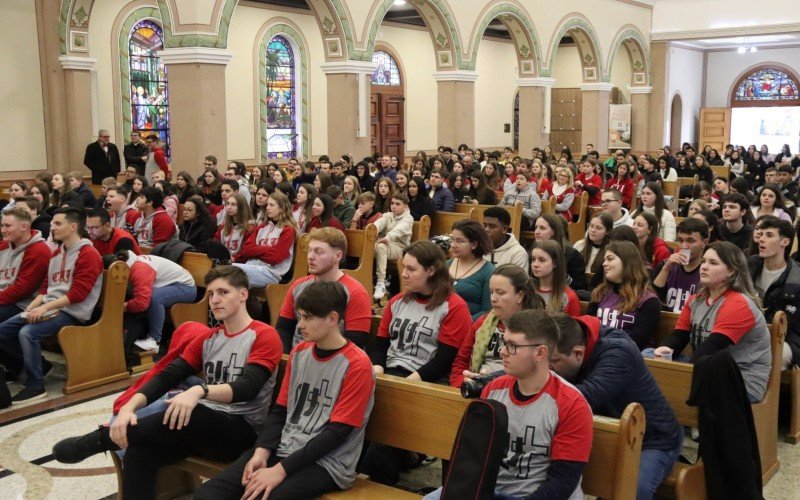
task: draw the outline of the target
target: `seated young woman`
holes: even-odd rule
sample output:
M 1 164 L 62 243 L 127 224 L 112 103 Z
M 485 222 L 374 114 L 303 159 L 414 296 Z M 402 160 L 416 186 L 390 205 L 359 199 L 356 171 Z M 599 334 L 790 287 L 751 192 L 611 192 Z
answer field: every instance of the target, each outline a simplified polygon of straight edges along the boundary
M 309 224 L 313 217 L 313 205 L 317 195 L 317 190 L 312 184 L 304 183 L 298 187 L 294 205 L 292 207 L 292 215 L 301 234 L 310 231 Z
M 648 182 L 643 188 L 641 192 L 641 202 L 637 210 L 631 214 L 631 220 L 635 219 L 638 214 L 645 213 L 650 213 L 654 214 L 659 223 L 658 228 L 658 236 L 663 239 L 669 241 L 676 241 L 676 223 L 673 215 L 667 207 L 661 186 L 658 182 Z
M 586 235 L 584 238 L 575 243 L 574 247 L 582 256 L 586 264 L 587 272 L 595 273 L 599 268 L 601 271 L 602 262 L 597 260 L 597 257 L 608 243 L 613 226 L 613 219 L 608 213 L 597 213 L 590 221 Z
M 491 308 L 489 289 L 489 281 L 495 266 L 482 257 L 490 252 L 493 246 L 487 232 L 479 222 L 472 220 L 460 220 L 453 224 L 451 235 L 452 239 L 451 254 L 452 258 L 447 262 L 450 275 L 454 280 L 454 291 L 466 301 L 473 319 L 477 319 Z
M 270 284 L 278 283 L 289 270 L 293 259 L 294 246 L 298 231 L 291 213 L 291 204 L 288 197 L 283 193 L 276 191 L 270 195 L 267 207 L 268 221 L 254 229 L 246 241 L 237 257 L 234 265 L 242 269 L 248 277 L 250 287 L 264 287 Z
M 403 252 L 401 277 L 407 290 L 392 297 L 385 309 L 377 334 L 368 350 L 375 372 L 404 377 L 411 381 L 434 382 L 450 374 L 453 362 L 472 324 L 471 317 L 466 302 L 455 292 L 447 267 L 445 254 L 436 243 L 426 240 L 412 243 Z M 416 462 L 416 456 L 404 450 L 372 443 L 362 460 L 359 471 L 369 475 L 371 480 L 392 486 L 398 481 L 400 468 L 407 461 Z
M 179 240 L 188 243 L 196 248 L 200 248 L 205 243 L 212 239 L 217 231 L 217 227 L 213 218 L 206 207 L 203 200 L 200 196 L 196 195 L 188 198 L 183 205 L 183 220 L 179 228 Z
M 569 222 L 572 222 L 572 215 L 571 208 L 575 198 L 574 175 L 571 169 L 567 167 L 560 167 L 556 169 L 556 181 L 550 185 L 548 189 L 544 192 L 543 198 L 548 201 L 551 197 L 555 197 L 556 201 L 555 211 Z
M 333 199 L 326 194 L 319 194 L 313 199 L 312 212 L 312 217 L 306 227 L 306 232 L 316 228 L 327 227 L 332 227 L 343 231 L 344 228 L 341 222 L 333 215 L 334 203 Z
M 242 194 L 236 193 L 227 199 L 224 206 L 225 214 L 223 225 L 218 230 L 214 236 L 214 239 L 220 242 L 227 248 L 230 253 L 231 259 L 234 261 L 241 251 L 244 243 L 250 236 L 255 227 L 252 221 L 250 207 Z
M 411 214 L 414 221 L 419 221 L 422 217 L 426 215 L 430 217 L 435 213 L 436 209 L 429 195 L 429 191 L 422 176 L 414 176 L 409 182 L 408 188 L 409 208 Z
M 580 253 L 567 242 L 565 234 L 565 222 L 562 217 L 554 214 L 543 214 L 537 218 L 534 229 L 534 236 L 536 241 L 549 240 L 553 240 L 558 243 L 563 247 L 564 258 L 566 263 L 566 269 L 568 277 L 568 284 L 574 291 L 588 290 L 587 282 L 585 272 L 585 263 Z
M 642 212 L 633 219 L 633 229 L 637 236 L 642 258 L 646 260 L 647 265 L 649 269 L 655 268 L 663 261 L 667 259 L 672 252 L 663 240 L 657 236 L 659 223 L 655 216 L 647 212 Z
M 700 269 L 700 291 L 688 299 L 677 321 L 673 335 L 653 352 L 657 358 L 673 354 L 675 358 L 691 343 L 693 350 L 691 361 L 693 362 L 701 356 L 710 355 L 728 348 L 741 372 L 750 402 L 760 402 L 765 394 L 771 368 L 771 337 L 765 318 L 760 308 L 760 301 L 751 279 L 743 252 L 734 244 L 727 242 L 717 242 L 710 245 L 704 253 Z
M 657 295 L 650 288 L 649 277 L 639 250 L 633 243 L 626 241 L 612 241 L 606 247 L 603 264 L 604 280 L 593 292 L 587 310 L 588 315 L 597 316 L 603 325 L 625 331 L 634 341 L 640 350 L 655 346 L 655 333 L 661 314 L 661 303 Z
M 531 251 L 531 273 L 536 288 L 536 292 L 542 299 L 548 312 L 563 312 L 575 317 L 581 315 L 581 309 L 579 297 L 567 284 L 567 278 L 566 269 L 562 247 L 554 241 L 550 240 L 535 241 Z
M 255 225 L 259 225 L 265 222 L 267 218 L 266 211 L 269 196 L 275 189 L 275 185 L 274 180 L 268 178 L 257 186 L 251 200 L 251 214 Z
M 544 307 L 541 297 L 536 294 L 535 284 L 523 269 L 515 264 L 503 264 L 495 268 L 490 280 L 491 310 L 478 318 L 473 324 L 462 344 L 454 361 L 450 374 L 450 386 L 460 387 L 465 379 L 471 379 L 479 375 L 492 373 L 503 369 L 499 342 L 505 329 L 504 322 L 514 314 L 525 309 L 540 309 Z
M 621 162 L 618 166 L 614 177 L 610 178 L 605 185 L 605 189 L 615 189 L 620 192 L 622 199 L 622 203 L 625 208 L 631 207 L 631 204 L 635 189 L 634 183 L 630 174 L 630 168 L 625 162 Z

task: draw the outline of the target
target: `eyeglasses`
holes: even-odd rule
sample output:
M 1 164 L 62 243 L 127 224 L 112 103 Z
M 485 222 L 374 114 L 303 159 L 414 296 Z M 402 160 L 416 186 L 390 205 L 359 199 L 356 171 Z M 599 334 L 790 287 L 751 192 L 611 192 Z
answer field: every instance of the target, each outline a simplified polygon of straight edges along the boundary
M 501 336 L 498 340 L 499 340 L 499 348 L 501 349 L 505 348 L 510 355 L 515 355 L 518 348 L 527 347 L 539 347 L 545 344 L 540 343 L 534 344 L 521 344 L 509 343 L 505 341 Z
M 605 205 L 613 202 L 617 202 L 620 200 L 608 199 L 602 199 L 601 202 L 602 205 Z
M 208 167 L 213 166 L 213 163 L 209 162 L 205 162 L 204 161 L 203 166 L 207 166 Z

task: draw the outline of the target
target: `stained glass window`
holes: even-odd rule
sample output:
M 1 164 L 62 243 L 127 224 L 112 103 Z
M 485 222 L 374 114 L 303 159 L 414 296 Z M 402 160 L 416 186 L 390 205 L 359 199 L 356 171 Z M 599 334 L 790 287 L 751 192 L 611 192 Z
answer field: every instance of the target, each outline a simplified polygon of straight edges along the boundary
M 384 51 L 374 51 L 372 61 L 377 67 L 372 76 L 371 81 L 372 85 L 393 86 L 401 86 L 400 75 L 397 64 L 390 54 Z
M 163 49 L 163 36 L 162 27 L 150 20 L 141 20 L 134 26 L 129 39 L 129 65 L 131 88 L 131 121 L 133 130 L 141 131 L 143 139 L 155 133 L 164 145 L 165 154 L 170 157 L 170 137 L 167 75 L 166 68 L 156 53 Z
M 297 156 L 297 146 L 298 136 L 296 124 L 295 75 L 295 57 L 290 44 L 287 39 L 277 34 L 269 42 L 266 53 L 267 139 L 268 158 L 289 158 Z
M 795 101 L 800 100 L 798 93 L 797 83 L 790 78 L 787 74 L 779 70 L 771 68 L 765 68 L 757 71 L 749 75 L 742 80 L 735 91 L 734 101 L 743 102 L 774 101 Z

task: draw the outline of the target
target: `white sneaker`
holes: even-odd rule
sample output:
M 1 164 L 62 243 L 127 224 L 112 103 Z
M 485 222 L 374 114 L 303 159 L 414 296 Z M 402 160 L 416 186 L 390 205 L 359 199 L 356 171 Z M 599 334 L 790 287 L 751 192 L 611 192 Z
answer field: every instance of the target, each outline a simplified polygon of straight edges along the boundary
M 387 291 L 385 282 L 383 280 L 379 280 L 376 284 L 374 292 L 373 297 L 375 300 L 379 300 L 384 297 Z
M 147 337 L 147 338 L 143 340 L 139 340 L 135 341 L 135 346 L 140 349 L 144 351 L 159 351 L 159 345 L 157 341 L 151 337 Z

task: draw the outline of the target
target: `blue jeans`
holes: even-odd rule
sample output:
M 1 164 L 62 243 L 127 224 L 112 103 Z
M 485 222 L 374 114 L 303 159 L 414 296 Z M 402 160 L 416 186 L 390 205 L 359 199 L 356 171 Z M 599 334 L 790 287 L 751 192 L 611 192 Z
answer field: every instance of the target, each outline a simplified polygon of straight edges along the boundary
M 234 263 L 233 265 L 243 270 L 248 278 L 250 288 L 258 288 L 265 287 L 268 285 L 277 283 L 280 281 L 280 277 L 276 277 L 272 271 L 271 266 L 264 266 L 255 264 L 239 263 Z
M 426 495 L 422 500 L 440 500 L 442 493 L 442 489 L 441 487 L 436 490 Z M 514 497 L 509 495 L 505 495 L 496 491 L 495 490 L 494 500 L 514 500 L 522 497 Z
M 191 303 L 196 299 L 197 291 L 196 287 L 182 284 L 172 284 L 153 289 L 150 304 L 147 313 L 150 331 L 149 336 L 159 342 L 161 340 L 166 308 L 170 307 L 176 303 Z
M 26 374 L 25 388 L 36 390 L 44 389 L 43 372 L 40 340 L 58 333 L 62 327 L 79 324 L 78 320 L 65 313 L 61 312 L 53 318 L 36 323 L 30 324 L 18 314 L 0 324 L 0 349 L 3 359 L 10 358 L 9 364 L 14 364 L 18 366 L 21 360 Z
M 675 449 L 669 451 L 649 449 L 641 451 L 638 481 L 637 482 L 637 500 L 649 500 L 653 498 L 658 487 L 666 476 L 671 472 L 677 459 L 682 447 L 682 438 Z

